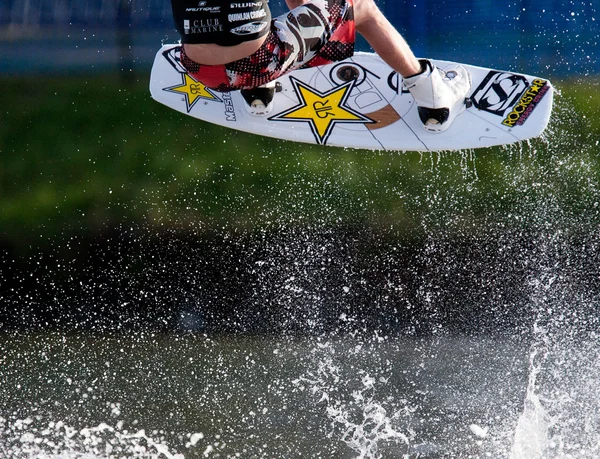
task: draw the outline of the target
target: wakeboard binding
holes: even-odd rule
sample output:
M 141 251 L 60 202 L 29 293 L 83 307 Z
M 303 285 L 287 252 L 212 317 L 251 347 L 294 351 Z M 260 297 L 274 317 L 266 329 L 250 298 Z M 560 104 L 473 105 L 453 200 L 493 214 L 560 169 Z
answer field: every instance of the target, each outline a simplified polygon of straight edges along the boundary
M 240 91 L 246 103 L 245 106 L 249 113 L 255 116 L 266 116 L 272 112 L 274 104 L 273 102 L 275 93 L 282 90 L 281 82 L 273 81 L 266 84 L 250 89 L 243 89 Z
M 457 64 L 443 70 L 438 68 L 429 60 L 421 58 L 421 72 L 403 79 L 403 85 L 412 95 L 418 107 L 418 113 L 425 130 L 434 133 L 439 133 L 448 129 L 455 118 L 472 105 L 468 95 L 472 86 L 470 74 L 464 66 Z

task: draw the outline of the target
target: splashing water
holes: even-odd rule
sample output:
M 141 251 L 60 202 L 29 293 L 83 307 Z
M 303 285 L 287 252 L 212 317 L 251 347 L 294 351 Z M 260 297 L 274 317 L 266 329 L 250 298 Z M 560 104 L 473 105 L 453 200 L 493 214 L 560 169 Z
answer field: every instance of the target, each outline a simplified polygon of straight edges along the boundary
M 510 454 L 510 459 L 517 459 L 540 458 L 545 457 L 545 452 L 548 446 L 548 432 L 550 425 L 547 414 L 537 393 L 536 384 L 537 377 L 542 368 L 544 357 L 540 357 L 540 363 L 536 359 L 538 356 L 538 350 L 533 350 L 530 356 L 530 372 L 523 412 L 520 417 L 516 427 L 514 442 Z
M 0 445 L 0 453 L 5 457 L 34 457 L 40 459 L 93 459 L 102 457 L 108 459 L 126 457 L 130 458 L 167 459 L 183 459 L 183 455 L 170 452 L 168 447 L 159 440 L 154 439 L 141 430 L 131 433 L 123 429 L 122 423 L 118 423 L 115 427 L 102 423 L 97 426 L 78 430 L 60 421 L 43 423 L 40 418 L 31 418 L 11 420 L 0 418 L 0 437 L 3 441 Z M 189 445 L 195 444 L 198 439 L 197 435 L 190 437 Z
M 335 351 L 331 343 L 325 343 L 319 347 L 320 351 L 326 353 L 318 362 L 318 369 L 314 372 L 310 372 L 293 382 L 297 386 L 308 386 L 318 404 L 324 404 L 326 414 L 331 421 L 333 431 L 330 435 L 339 437 L 342 441 L 358 454 L 357 459 L 381 457 L 378 452 L 381 445 L 388 442 L 399 443 L 409 446 L 411 441 L 407 435 L 397 430 L 397 419 L 409 416 L 412 409 L 407 406 L 397 412 L 389 414 L 388 410 L 393 409 L 396 403 L 391 404 L 377 400 L 377 384 L 388 382 L 383 376 L 377 381 L 363 370 L 359 370 L 356 376 L 359 380 L 357 387 L 352 390 L 348 400 L 343 400 L 343 395 L 339 393 L 339 384 L 352 385 L 354 381 L 346 379 L 340 374 L 342 370 L 334 361 L 333 355 Z M 358 346 L 349 352 L 351 358 L 360 359 L 360 353 L 362 346 Z
M 166 250 L 143 259 L 143 273 L 136 276 L 133 262 L 122 258 L 98 280 L 91 278 L 90 296 L 83 299 L 80 315 L 93 324 L 98 310 L 113 307 L 105 285 L 122 285 L 125 300 L 147 297 L 149 306 L 168 300 L 186 310 L 176 323 L 191 336 L 161 337 L 147 332 L 108 338 L 92 334 L 3 336 L 0 345 L 0 452 L 8 457 L 75 458 L 289 457 L 390 458 L 594 459 L 600 456 L 600 360 L 597 307 L 599 302 L 598 191 L 593 158 L 598 145 L 572 133 L 569 107 L 558 107 L 558 119 L 542 146 L 536 141 L 507 151 L 491 172 L 475 167 L 486 160 L 486 153 L 424 155 L 418 175 L 423 182 L 419 194 L 396 182 L 392 173 L 378 186 L 403 204 L 402 211 L 416 219 L 423 238 L 412 247 L 389 241 L 398 229 L 346 233 L 331 228 L 329 202 L 346 199 L 363 221 L 369 221 L 374 179 L 358 188 L 357 196 L 344 193 L 344 182 L 323 184 L 308 173 L 288 180 L 289 202 L 264 209 L 264 216 L 281 223 L 271 236 L 238 238 L 225 230 L 221 246 L 191 250 L 173 235 Z M 303 204 L 308 194 L 326 223 L 297 227 L 283 208 L 290 203 L 305 218 L 316 210 Z M 217 253 L 224 247 L 226 271 L 213 274 L 219 264 L 205 258 L 193 264 L 204 249 Z M 116 421 L 103 404 L 117 401 L 125 421 Z M 252 335 L 255 318 L 260 318 L 273 335 Z M 230 316 L 206 312 L 213 301 L 230 309 Z M 249 283 L 234 289 L 238 273 Z M 249 334 L 219 336 L 222 330 Z M 492 192 L 483 185 L 485 181 L 496 181 Z M 127 300 L 114 307 L 127 311 Z

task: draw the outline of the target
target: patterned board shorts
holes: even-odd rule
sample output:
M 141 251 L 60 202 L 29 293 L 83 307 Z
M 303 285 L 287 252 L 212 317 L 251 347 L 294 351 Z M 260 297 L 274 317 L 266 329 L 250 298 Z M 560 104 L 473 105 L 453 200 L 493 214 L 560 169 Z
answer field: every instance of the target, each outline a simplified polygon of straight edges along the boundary
M 209 88 L 222 92 L 243 89 L 250 89 L 269 82 L 288 72 L 298 69 L 318 66 L 342 60 L 352 56 L 354 52 L 355 30 L 353 11 L 353 0 L 314 0 L 292 10 L 286 14 L 275 18 L 272 22 L 270 31 L 265 41 L 259 50 L 250 56 L 224 65 L 201 65 L 188 58 L 182 50 L 181 62 L 192 77 Z

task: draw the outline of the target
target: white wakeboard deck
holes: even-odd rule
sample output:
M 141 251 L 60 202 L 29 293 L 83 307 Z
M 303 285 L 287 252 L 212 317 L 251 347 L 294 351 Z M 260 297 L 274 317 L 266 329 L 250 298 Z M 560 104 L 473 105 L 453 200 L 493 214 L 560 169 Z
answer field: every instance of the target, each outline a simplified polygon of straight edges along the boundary
M 299 142 L 342 147 L 377 150 L 431 151 L 468 149 L 508 144 L 539 136 L 547 126 L 552 111 L 553 88 L 548 80 L 532 76 L 465 65 L 471 74 L 473 83 L 470 98 L 474 104 L 455 119 L 447 131 L 436 134 L 425 131 L 419 118 L 416 105 L 410 93 L 403 91 L 401 77 L 375 54 L 360 52 L 350 59 L 320 67 L 295 71 L 278 79 L 282 90 L 274 95 L 274 110 L 267 116 L 254 116 L 247 111 L 245 101 L 239 91 L 221 93 L 208 89 L 187 73 L 179 61 L 180 45 L 165 45 L 157 53 L 151 73 L 150 90 L 154 99 L 180 112 L 207 122 L 254 134 Z M 438 67 L 444 69 L 451 62 L 434 60 Z

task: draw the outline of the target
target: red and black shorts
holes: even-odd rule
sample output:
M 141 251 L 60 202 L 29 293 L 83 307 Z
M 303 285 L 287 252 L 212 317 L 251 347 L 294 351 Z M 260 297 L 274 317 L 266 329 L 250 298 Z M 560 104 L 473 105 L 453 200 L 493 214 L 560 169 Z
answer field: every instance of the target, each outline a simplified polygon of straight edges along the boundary
M 211 89 L 222 92 L 243 89 L 248 89 L 265 84 L 292 70 L 318 66 L 342 60 L 352 56 L 354 52 L 355 30 L 353 11 L 353 0 L 313 0 L 273 20 L 271 24 L 271 29 L 265 41 L 259 50 L 250 56 L 224 65 L 201 65 L 188 58 L 182 50 L 181 61 L 191 76 Z

